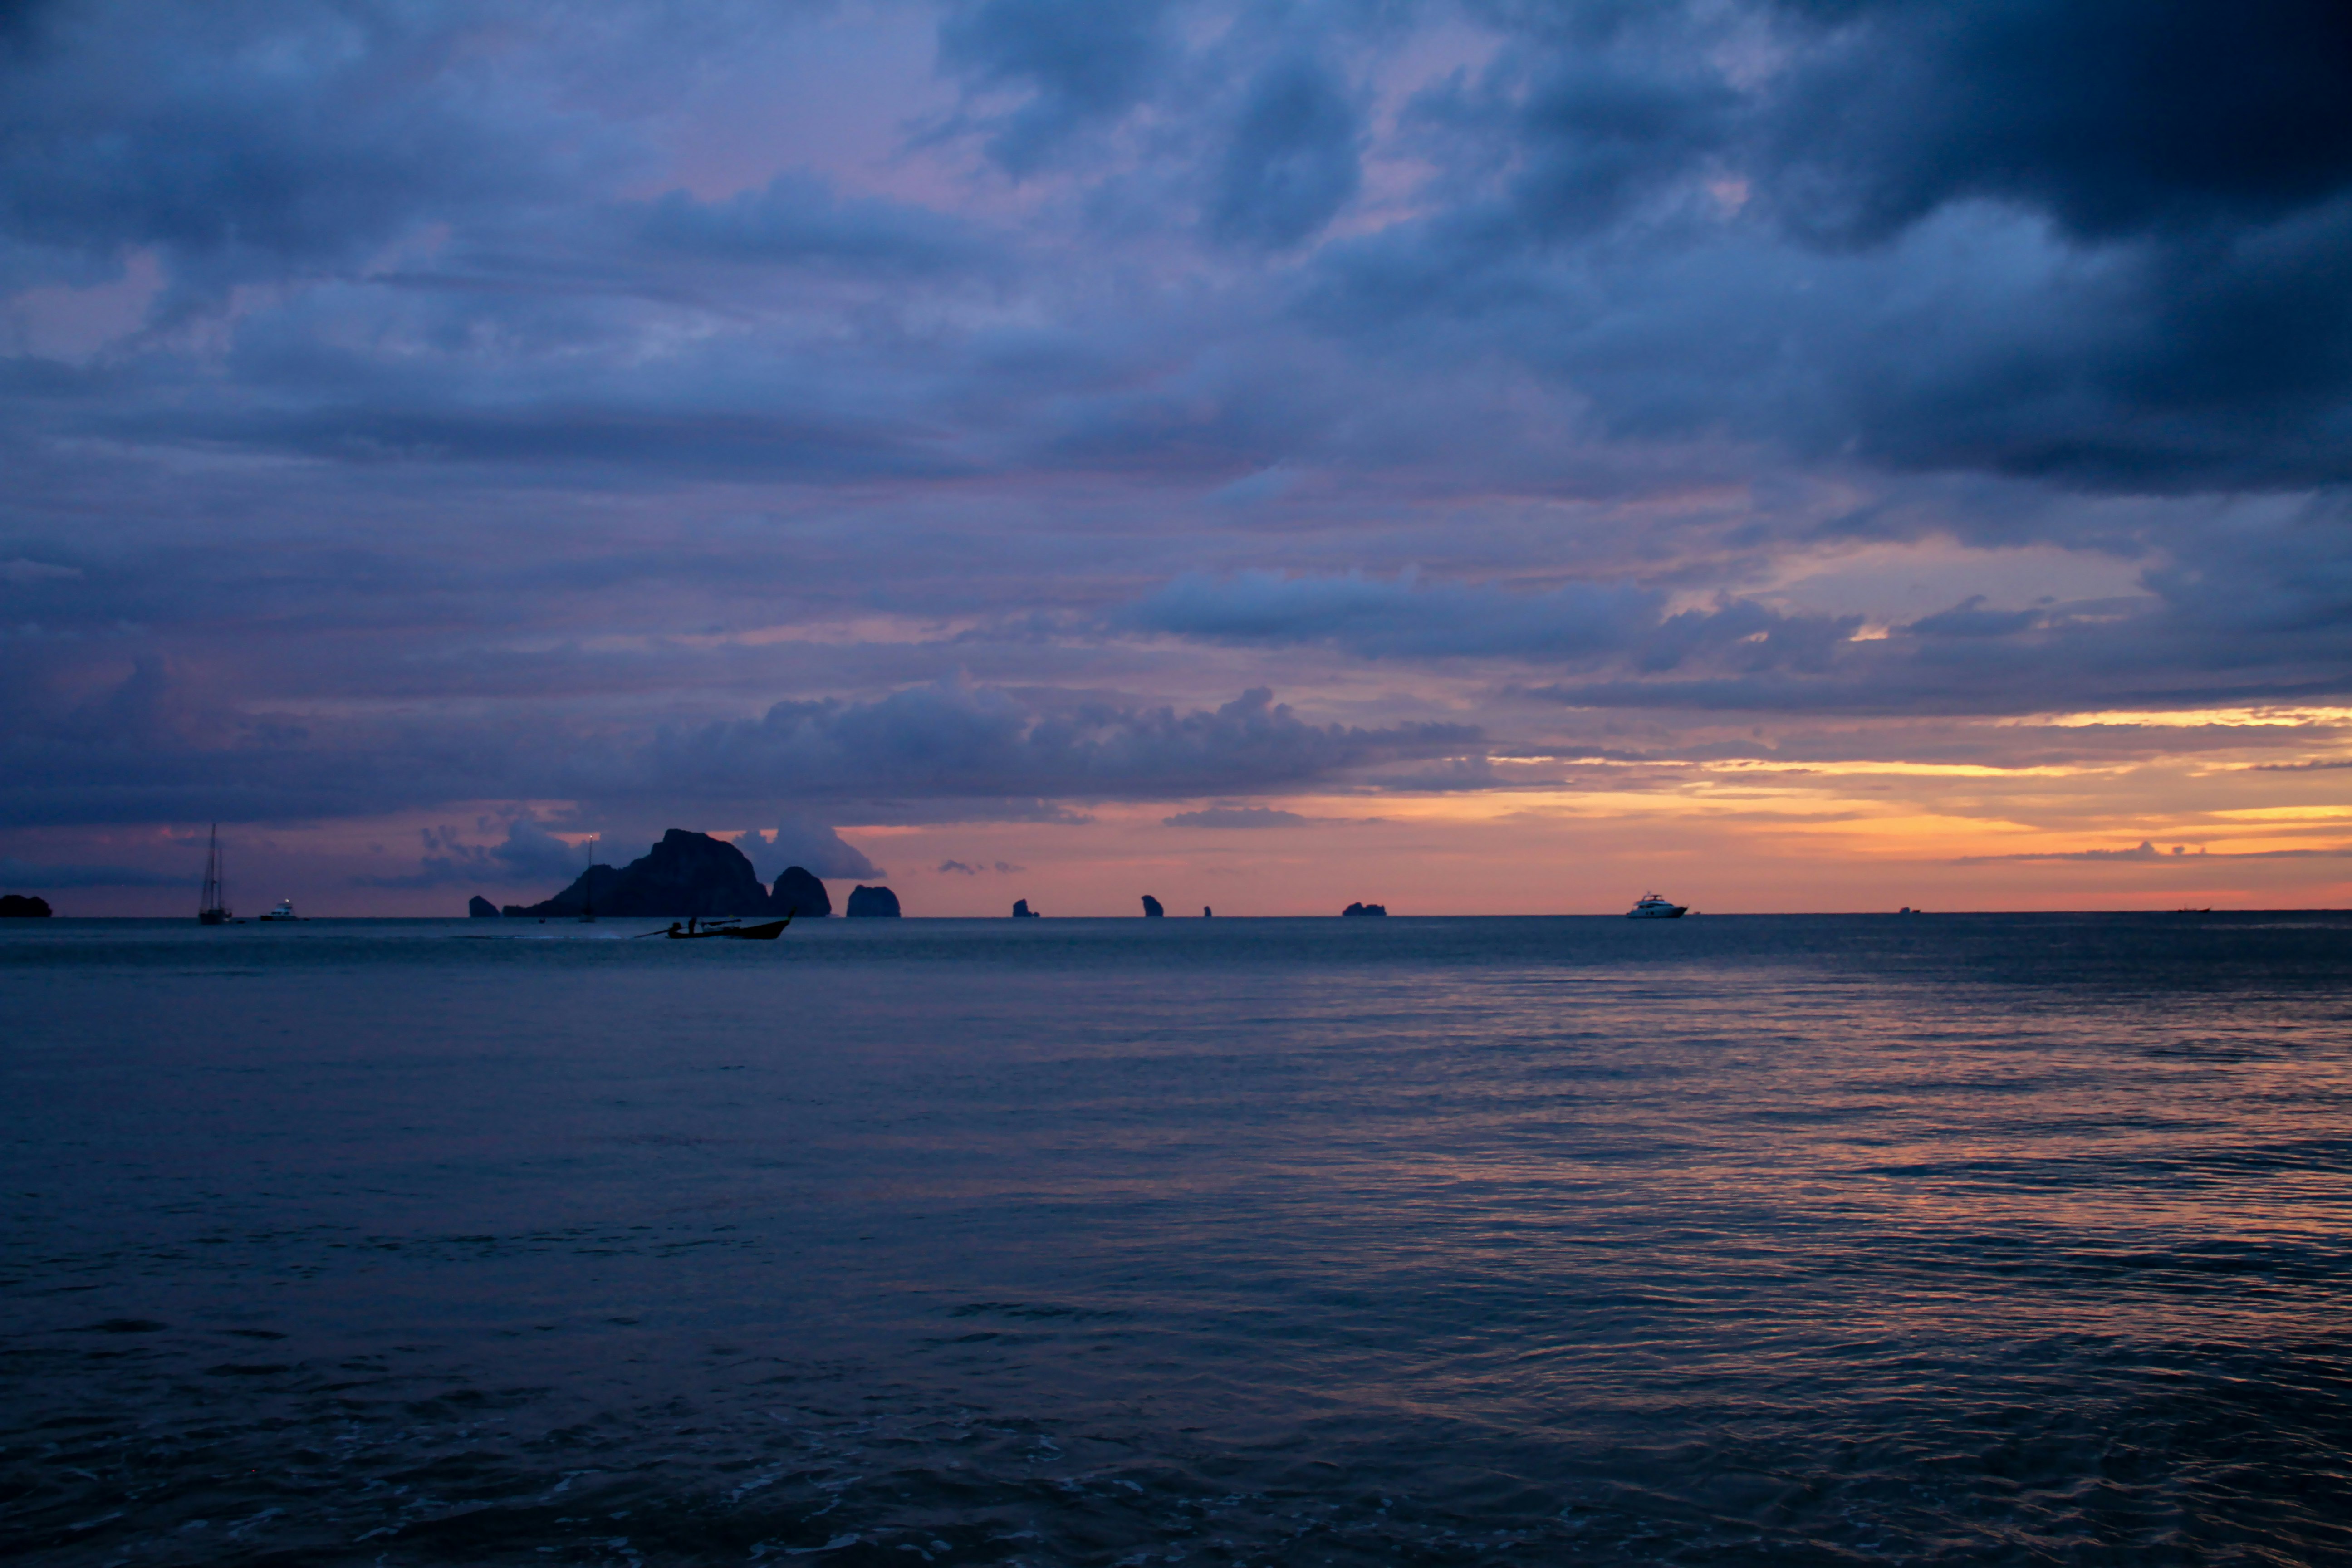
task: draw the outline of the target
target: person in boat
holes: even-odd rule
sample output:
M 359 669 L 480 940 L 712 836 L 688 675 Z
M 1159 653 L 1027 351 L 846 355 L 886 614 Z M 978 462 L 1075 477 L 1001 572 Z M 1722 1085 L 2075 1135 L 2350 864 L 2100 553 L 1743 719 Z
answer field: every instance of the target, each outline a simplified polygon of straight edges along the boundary
M 681 928 L 678 921 L 673 921 L 667 928 L 667 934 L 672 937 L 681 936 Z

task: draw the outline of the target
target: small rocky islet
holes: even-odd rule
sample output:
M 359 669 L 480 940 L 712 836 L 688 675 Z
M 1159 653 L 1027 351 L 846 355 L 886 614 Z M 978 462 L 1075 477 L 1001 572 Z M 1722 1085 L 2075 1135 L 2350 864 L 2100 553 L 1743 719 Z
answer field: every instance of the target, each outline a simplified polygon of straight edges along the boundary
M 847 900 L 845 912 L 847 918 L 900 918 L 901 911 L 897 894 L 887 887 L 859 885 L 854 888 Z

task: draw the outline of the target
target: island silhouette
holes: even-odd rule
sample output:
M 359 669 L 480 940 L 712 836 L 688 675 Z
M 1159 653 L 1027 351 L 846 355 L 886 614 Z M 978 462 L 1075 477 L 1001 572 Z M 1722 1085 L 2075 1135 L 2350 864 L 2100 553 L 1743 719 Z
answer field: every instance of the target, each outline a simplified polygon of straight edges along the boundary
M 643 856 L 623 867 L 592 865 L 565 889 L 537 904 L 504 906 L 503 916 L 514 918 L 574 918 L 592 907 L 600 916 L 667 919 L 785 915 L 821 919 L 832 913 L 832 902 L 822 880 L 803 867 L 787 867 L 772 889 L 762 883 L 748 858 L 732 844 L 704 833 L 671 828 Z M 891 915 L 898 913 L 896 896 L 887 888 L 858 888 L 848 913 L 883 912 L 861 910 L 859 895 L 880 895 Z M 478 896 L 469 902 L 469 913 L 478 918 L 489 911 L 488 901 Z

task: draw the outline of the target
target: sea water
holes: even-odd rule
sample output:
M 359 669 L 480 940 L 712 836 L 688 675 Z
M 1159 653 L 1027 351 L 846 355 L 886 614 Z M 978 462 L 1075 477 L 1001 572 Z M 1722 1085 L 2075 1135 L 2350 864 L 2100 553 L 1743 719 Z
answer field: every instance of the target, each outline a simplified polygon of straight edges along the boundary
M 1523 920 L 799 921 L 777 943 L 635 940 L 648 922 L 10 922 L 1 936 L 0 1553 L 50 1563 L 2288 1563 L 2351 1558 L 2352 917 L 2185 915 Z

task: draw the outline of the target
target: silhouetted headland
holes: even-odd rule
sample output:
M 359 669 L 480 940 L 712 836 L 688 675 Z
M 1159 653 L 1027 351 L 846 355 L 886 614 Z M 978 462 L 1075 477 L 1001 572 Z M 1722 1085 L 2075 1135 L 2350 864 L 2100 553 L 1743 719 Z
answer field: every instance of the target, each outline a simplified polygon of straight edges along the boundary
M 51 908 L 45 900 L 37 896 L 8 894 L 0 896 L 0 918 L 49 918 L 52 914 Z

